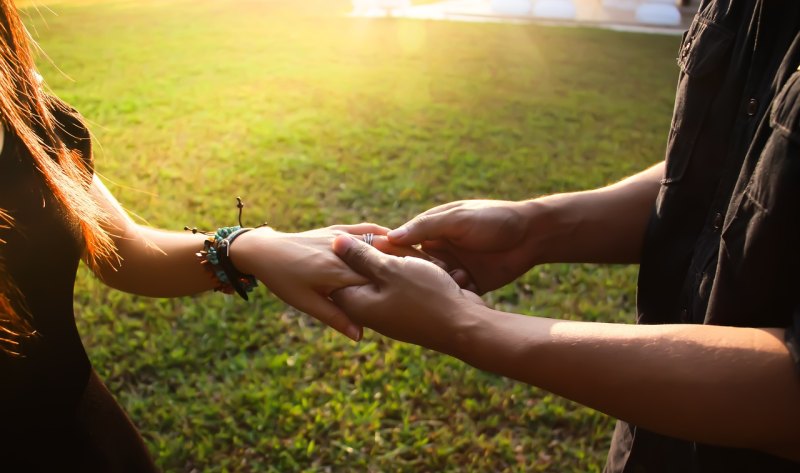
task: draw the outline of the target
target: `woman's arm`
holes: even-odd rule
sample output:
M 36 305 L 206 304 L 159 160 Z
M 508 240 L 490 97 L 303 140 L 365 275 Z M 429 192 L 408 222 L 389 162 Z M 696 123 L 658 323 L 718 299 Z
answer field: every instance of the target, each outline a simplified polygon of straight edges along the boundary
M 195 254 L 203 248 L 204 235 L 161 230 L 136 224 L 128 215 L 101 181 L 95 176 L 92 185 L 92 195 L 105 211 L 108 217 L 107 230 L 113 238 L 120 261 L 113 260 L 101 263 L 96 272 L 102 281 L 112 287 L 126 292 L 153 297 L 173 297 L 189 295 L 213 289 L 214 282 L 207 271 L 200 265 Z
M 332 291 L 345 286 L 365 283 L 366 279 L 354 272 L 331 251 L 331 243 L 336 236 L 343 234 L 385 233 L 387 228 L 365 223 L 356 225 L 342 225 L 299 233 L 282 233 L 267 227 L 257 228 L 239 236 L 230 247 L 231 261 L 240 272 L 253 275 L 285 302 L 311 315 L 357 341 L 361 336 L 361 327 L 352 323 L 328 297 Z M 109 216 L 107 230 L 112 236 L 120 259 L 101 263 L 95 272 L 107 285 L 123 291 L 153 297 L 174 297 L 194 294 L 212 289 L 216 283 L 194 255 L 203 248 L 204 235 L 187 232 L 166 231 L 135 224 L 103 184 L 95 177 L 92 186 L 92 194 Z

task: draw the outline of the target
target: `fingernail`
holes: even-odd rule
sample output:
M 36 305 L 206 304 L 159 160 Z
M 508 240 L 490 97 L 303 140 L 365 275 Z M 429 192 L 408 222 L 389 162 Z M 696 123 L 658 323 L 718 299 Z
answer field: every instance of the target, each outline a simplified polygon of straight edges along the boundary
M 347 336 L 353 340 L 353 341 L 358 342 L 360 341 L 362 337 L 363 331 L 360 327 L 352 326 L 350 326 L 346 331 Z
M 355 243 L 356 239 L 349 235 L 340 235 L 335 238 L 332 246 L 335 253 L 339 255 L 344 255 Z
M 399 239 L 406 235 L 408 233 L 408 229 L 404 226 L 399 227 L 399 228 L 392 230 L 387 233 L 387 236 L 391 239 Z

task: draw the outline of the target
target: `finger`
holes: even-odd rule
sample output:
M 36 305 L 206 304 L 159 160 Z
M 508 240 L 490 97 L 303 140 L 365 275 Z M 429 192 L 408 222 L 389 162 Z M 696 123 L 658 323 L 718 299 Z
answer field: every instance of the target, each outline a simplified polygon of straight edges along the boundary
M 300 310 L 308 314 L 327 325 L 355 341 L 361 340 L 363 330 L 361 326 L 356 324 L 348 318 L 346 314 L 335 304 L 328 299 L 319 294 L 311 292 L 307 298 L 305 298 L 305 302 L 296 306 Z
M 390 231 L 387 235 L 393 243 L 401 245 L 412 245 L 421 243 L 430 240 L 437 240 L 450 237 L 450 235 L 457 234 L 457 230 L 451 218 L 452 212 L 449 210 L 433 214 L 423 214 L 419 215 L 410 221 L 398 228 Z
M 437 206 L 427 210 L 419 215 L 432 215 L 444 212 L 458 206 L 462 205 L 463 201 L 454 201 L 448 203 Z
M 390 242 L 387 237 L 377 236 L 372 240 L 372 246 L 384 253 L 400 257 L 409 256 L 429 260 L 433 259 L 428 254 L 418 249 L 411 246 L 406 246 L 396 245 Z
M 366 233 L 371 233 L 379 235 L 385 235 L 391 230 L 388 228 L 377 224 L 364 222 L 364 223 L 349 225 L 335 225 L 330 227 L 330 229 L 342 231 L 355 235 L 362 235 Z
M 337 290 L 331 293 L 330 297 L 337 306 L 345 313 L 355 321 L 366 322 L 366 320 L 360 320 L 358 314 L 362 312 L 362 308 L 367 304 L 368 306 L 369 295 L 365 293 L 368 286 L 349 286 Z
M 335 237 L 333 244 L 333 250 L 350 268 L 359 273 L 374 281 L 381 279 L 380 274 L 389 260 L 390 256 L 384 254 L 375 248 L 362 242 L 351 236 L 345 235 Z
M 376 237 L 373 241 L 373 246 L 382 252 L 393 256 L 402 257 L 413 257 L 428 261 L 447 271 L 449 267 L 446 262 L 427 253 L 413 246 L 402 246 L 393 244 L 385 237 Z
M 358 286 L 370 284 L 371 280 L 355 271 L 340 260 L 339 262 L 345 267 L 344 269 L 330 274 L 330 278 L 325 283 L 314 288 L 322 293 L 328 294 L 339 288 L 349 286 Z
M 453 249 L 453 245 L 446 241 L 442 240 L 430 240 L 423 242 L 419 245 L 423 250 L 427 252 L 431 250 L 443 250 L 450 251 Z
M 451 270 L 450 266 L 443 260 L 423 252 L 423 254 L 426 254 L 429 261 L 445 271 L 448 272 Z
M 469 300 L 474 303 L 484 306 L 486 306 L 486 304 L 484 300 L 475 292 L 470 290 L 466 290 L 461 293 Z
M 335 255 L 330 256 L 334 259 L 330 262 L 335 266 L 317 273 L 318 277 L 322 284 L 314 285 L 313 289 L 327 296 L 331 292 L 342 287 L 351 286 L 359 286 L 369 284 L 371 280 L 356 271 L 345 263 L 342 259 Z
M 444 246 L 438 248 L 426 245 L 425 243 L 422 248 L 423 251 L 430 256 L 434 260 L 438 260 L 445 264 L 440 266 L 449 268 L 449 270 L 460 268 L 464 266 L 455 254 Z
M 449 203 L 440 205 L 423 212 L 404 224 L 388 233 L 389 238 L 399 244 L 408 245 L 421 243 L 424 239 L 419 235 L 429 226 L 426 222 L 439 220 L 437 216 L 463 204 L 463 201 L 455 201 Z M 436 238 L 426 238 L 430 240 Z
M 423 245 L 423 250 L 434 258 L 444 261 L 446 265 L 446 269 L 456 282 L 462 289 L 467 289 L 480 294 L 483 292 L 478 289 L 476 279 L 468 269 L 470 265 L 461 260 L 453 250 L 451 245 L 445 242 L 427 242 Z
M 468 272 L 463 269 L 455 269 L 449 272 L 450 275 L 453 279 L 459 286 L 459 287 L 464 288 L 470 284 L 474 284 Z

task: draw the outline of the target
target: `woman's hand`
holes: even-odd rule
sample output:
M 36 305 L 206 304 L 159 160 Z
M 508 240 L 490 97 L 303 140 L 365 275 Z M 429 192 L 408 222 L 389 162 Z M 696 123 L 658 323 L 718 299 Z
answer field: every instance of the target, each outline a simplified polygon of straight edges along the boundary
M 348 267 L 332 250 L 333 239 L 340 235 L 362 235 L 366 233 L 384 235 L 389 229 L 373 224 L 364 223 L 355 225 L 340 225 L 298 233 L 282 233 L 267 227 L 257 228 L 239 236 L 231 247 L 230 257 L 235 267 L 243 273 L 253 275 L 282 300 L 300 310 L 307 313 L 356 341 L 361 340 L 362 326 L 353 323 L 328 297 L 335 290 L 346 286 L 367 284 L 368 280 Z
M 330 295 L 336 303 L 352 321 L 395 339 L 420 345 L 453 355 L 461 325 L 467 320 L 466 313 L 484 304 L 476 294 L 459 288 L 455 281 L 441 268 L 421 258 L 392 256 L 381 252 L 349 236 L 339 236 L 334 242 L 334 250 L 352 269 L 368 278 L 369 282 L 337 290 Z

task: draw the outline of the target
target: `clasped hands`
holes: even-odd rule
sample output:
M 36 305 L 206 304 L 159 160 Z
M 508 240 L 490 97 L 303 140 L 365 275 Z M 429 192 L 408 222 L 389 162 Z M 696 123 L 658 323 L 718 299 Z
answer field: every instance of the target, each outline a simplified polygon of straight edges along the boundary
M 239 270 L 256 276 L 276 295 L 289 304 L 311 315 L 354 340 L 360 340 L 364 326 L 390 337 L 444 351 L 453 332 L 458 330 L 459 313 L 483 302 L 477 295 L 504 285 L 525 272 L 532 264 L 528 236 L 531 224 L 525 203 L 500 201 L 460 201 L 436 207 L 421 214 L 395 230 L 372 224 L 340 225 L 299 233 L 282 233 L 269 228 L 260 228 L 243 235 L 232 249 L 231 257 Z M 363 242 L 363 234 L 374 233 L 373 247 Z

